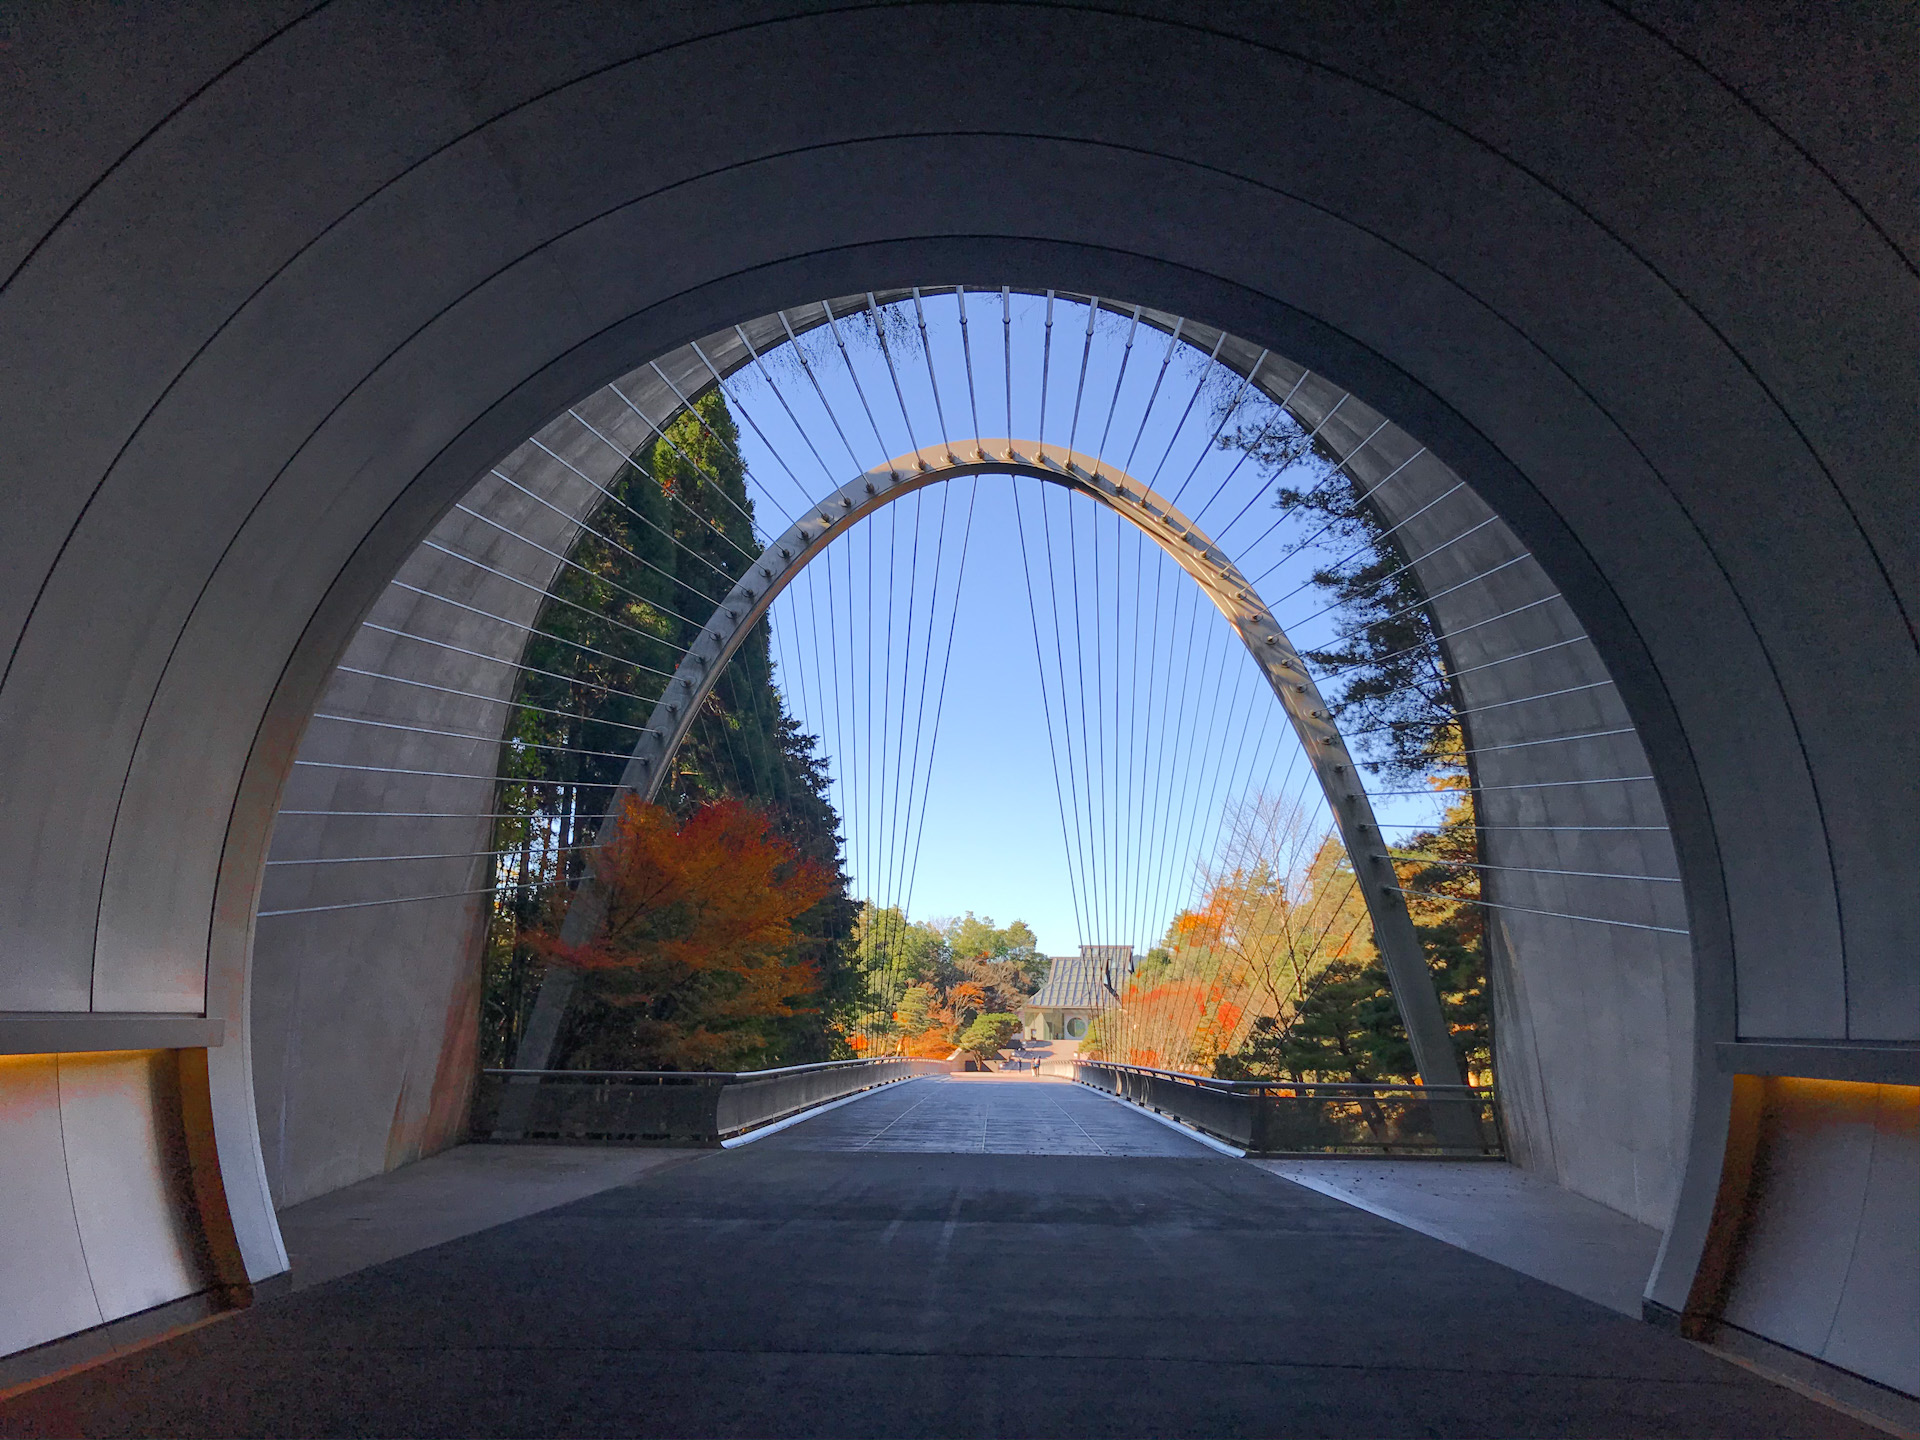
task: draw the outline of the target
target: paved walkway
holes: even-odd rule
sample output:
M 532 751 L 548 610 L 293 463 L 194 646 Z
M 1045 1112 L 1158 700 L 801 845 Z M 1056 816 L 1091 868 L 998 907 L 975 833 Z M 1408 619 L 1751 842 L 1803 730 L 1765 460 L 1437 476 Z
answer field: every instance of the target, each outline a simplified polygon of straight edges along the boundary
M 1644 1324 L 1197 1144 L 1102 1096 L 1055 1081 L 951 1079 L 897 1086 L 740 1149 L 653 1169 L 635 1182 L 334 1280 L 21 1397 L 0 1408 L 3 1434 L 1124 1435 L 1865 1435 L 1875 1433 Z
M 463 1146 L 284 1209 L 277 1216 L 290 1262 L 292 1289 L 303 1290 L 377 1264 L 457 1239 L 634 1181 L 652 1169 L 697 1158 L 697 1151 L 528 1144 Z
M 1658 1230 L 1506 1164 L 1472 1161 L 1275 1160 L 1252 1161 L 1286 1179 L 1518 1270 L 1637 1319 L 1641 1316 L 1643 1294 L 1663 1237 Z
M 806 1150 L 980 1154 L 1197 1157 L 1208 1152 L 1204 1145 L 1080 1085 L 1030 1073 L 961 1075 L 891 1087 L 838 1113 L 759 1142 Z

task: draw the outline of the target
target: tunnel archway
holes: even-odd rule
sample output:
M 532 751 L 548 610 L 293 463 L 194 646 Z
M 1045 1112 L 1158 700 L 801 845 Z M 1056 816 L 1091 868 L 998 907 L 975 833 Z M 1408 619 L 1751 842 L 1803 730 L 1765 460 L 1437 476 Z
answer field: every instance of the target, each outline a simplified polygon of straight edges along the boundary
M 1897 477 L 1911 473 L 1911 346 L 1889 321 L 1915 293 L 1910 230 L 1878 196 L 1899 164 L 1857 158 L 1807 114 L 1859 103 L 1815 80 L 1749 100 L 1741 44 L 1649 26 L 1605 7 L 1489 33 L 1418 37 L 1373 11 L 1348 21 L 1116 16 L 1040 9 L 984 31 L 966 7 L 697 23 L 668 35 L 629 15 L 595 15 L 568 44 L 510 27 L 409 31 L 371 12 L 333 6 L 311 15 L 170 21 L 149 54 L 194 56 L 94 124 L 64 125 L 9 239 L 4 352 L 22 382 L 7 430 L 20 474 L 36 477 L 6 541 L 7 922 L 20 956 L 4 1002 L 30 1054 L 203 1046 L 215 1021 L 234 1039 L 207 1051 L 221 1176 L 252 1277 L 274 1273 L 270 1204 L 258 1172 L 244 1031 L 250 918 L 280 782 L 333 659 L 387 576 L 471 477 L 592 384 L 723 322 L 808 294 L 966 270 L 1142 296 L 1256 336 L 1353 386 L 1469 474 L 1571 597 L 1620 683 L 1663 785 L 1691 895 L 1699 982 L 1691 1157 L 1655 1300 L 1684 1311 L 1711 1226 L 1739 1065 L 1911 1084 L 1917 999 L 1904 865 L 1916 822 L 1893 775 L 1912 774 L 1912 567 Z M 905 118 L 849 74 L 915 63 L 977 46 L 970 87 Z M 767 101 L 696 131 L 688 75 L 716 68 L 765 76 L 757 95 L 812 97 L 804 113 Z M 1317 122 L 1316 144 L 1246 154 L 1234 95 L 1272 94 Z M 1036 67 L 1069 44 L 1113 80 L 1094 97 L 1061 97 Z M 120 1264 L 68 1209 L 60 1283 Z M 74 1330 L 166 1297 L 139 1282 L 58 1322 Z M 285 77 L 346 73 L 387 106 L 352 105 L 309 77 L 287 105 Z M 1595 164 L 1621 137 L 1700 136 L 1690 147 L 1635 143 L 1639 174 Z M 1572 45 L 1595 61 L 1569 107 L 1560 60 Z M 979 132 L 976 106 L 1028 116 L 1022 134 Z M 480 73 L 512 76 L 484 105 L 460 102 Z M 1175 54 L 1179 104 L 1140 57 Z M 61 118 L 71 75 L 27 103 Z M 1797 543 L 1787 548 L 1758 493 L 1786 507 Z M 1795 263 L 1811 243 L 1842 260 L 1809 273 Z M 1446 225 L 1406 197 L 1451 195 Z M 1678 216 L 1651 196 L 1713 197 Z
M 1128 339 L 1118 362 L 1123 377 L 1135 334 L 1157 332 L 1168 340 L 1157 371 L 1148 363 L 1137 402 L 1150 410 L 1177 350 L 1185 348 L 1199 367 L 1200 385 L 1187 399 L 1182 425 L 1212 376 L 1226 405 L 1204 454 L 1242 398 L 1261 395 L 1270 417 L 1258 426 L 1264 435 L 1284 416 L 1303 445 L 1323 444 L 1329 480 L 1344 476 L 1354 485 L 1356 505 L 1376 512 L 1388 538 L 1397 531 L 1408 561 L 1394 573 L 1416 575 L 1473 742 L 1465 752 L 1482 783 L 1475 806 L 1485 824 L 1475 870 L 1500 881 L 1499 899 L 1484 904 L 1513 959 L 1496 966 L 1496 993 L 1509 992 L 1500 1031 L 1504 1082 L 1514 1103 L 1506 1116 L 1512 1151 L 1562 1183 L 1651 1221 L 1663 1218 L 1672 1201 L 1687 1092 L 1677 1083 L 1673 1059 L 1691 1048 L 1692 1008 L 1684 910 L 1664 811 L 1650 789 L 1648 761 L 1606 669 L 1564 597 L 1505 525 L 1468 486 L 1425 447 L 1339 385 L 1228 332 L 1168 313 L 1055 291 L 1031 299 L 1050 318 L 1056 301 L 1115 320 Z M 461 732 L 499 723 L 497 703 L 471 692 L 493 684 L 471 668 L 455 676 L 437 675 L 449 653 L 481 660 L 481 671 L 511 674 L 533 612 L 506 626 L 507 650 L 489 660 L 466 648 L 481 641 L 438 631 L 449 615 L 478 616 L 493 624 L 505 600 L 464 588 L 492 573 L 478 553 L 530 545 L 539 584 L 508 578 L 521 609 L 552 578 L 578 505 L 615 504 L 607 489 L 629 449 L 663 428 L 707 384 L 739 404 L 738 380 L 755 355 L 817 329 L 823 342 L 836 314 L 878 322 L 876 305 L 920 320 L 920 346 L 927 344 L 920 291 L 871 292 L 783 311 L 723 330 L 651 362 L 573 406 L 485 476 L 416 552 L 348 653 L 317 720 L 345 722 L 362 736 L 402 734 L 451 740 L 460 746 L 479 737 Z M 371 893 L 331 886 L 291 892 L 283 882 L 261 906 L 261 920 L 271 920 L 256 951 L 270 998 L 255 1005 L 272 1015 L 267 1056 L 255 1067 L 265 1113 L 271 1113 L 276 1186 L 309 1195 L 329 1181 L 336 1155 L 393 1153 L 387 1112 L 416 1106 L 400 1073 L 370 1087 L 370 1113 L 295 1141 L 286 1098 L 343 1094 L 323 1076 L 280 1073 L 354 1003 L 370 1003 L 393 967 L 354 970 L 364 1001 L 344 992 L 320 1008 L 288 1011 L 285 979 L 304 963 L 342 969 L 331 957 L 394 947 L 445 954 L 457 970 L 472 968 L 457 926 L 449 953 L 446 930 L 400 939 L 388 927 L 404 914 L 432 908 L 426 902 L 476 903 L 478 879 Z M 333 845 L 297 833 L 310 820 L 323 819 L 343 802 L 304 782 L 281 815 L 301 817 L 268 866 L 283 879 L 394 849 L 361 822 L 379 819 L 361 807 L 419 809 L 417 791 L 353 791 L 341 818 L 346 830 Z M 491 759 L 484 775 L 463 775 L 470 756 L 394 761 L 387 745 L 340 746 L 347 731 L 326 725 L 311 734 L 294 766 L 307 778 L 347 770 L 410 786 L 431 775 L 435 784 L 480 782 L 491 797 Z M 482 701 L 482 716 L 461 720 L 461 731 L 410 704 L 372 703 L 366 685 L 397 682 L 415 698 L 452 694 Z M 1608 1058 L 1619 1052 L 1621 1031 L 1665 1037 L 1667 1058 L 1624 1076 Z M 1214 490 L 1200 512 L 1226 498 L 1239 525 L 1260 493 L 1228 495 L 1239 463 L 1201 487 Z M 937 286 L 958 333 L 947 337 L 963 358 L 967 350 L 963 290 Z M 543 1018 L 527 1034 L 553 1027 L 564 1010 L 565 983 L 541 988 Z M 298 943 L 286 927 L 364 916 L 369 928 L 312 932 Z M 1524 1002 L 1520 969 L 1529 987 L 1557 997 L 1553 1016 L 1536 1013 Z M 516 1066 L 542 1067 L 550 1037 L 528 1049 L 525 1036 L 513 1052 Z M 402 1067 L 434 1066 L 438 1075 L 456 1049 L 449 1040 Z M 810 451 L 836 444 L 830 406 L 818 418 L 824 428 Z M 1557 1141 L 1569 1105 L 1582 1113 L 1582 1125 Z M 884 388 L 898 383 L 892 360 L 868 381 Z M 1378 839 L 1360 847 L 1367 863 L 1389 861 Z M 1044 380 L 1046 344 L 1036 332 L 1032 361 Z M 836 364 L 847 361 L 842 336 L 823 347 Z M 931 367 L 933 415 L 921 417 L 945 429 Z M 799 484 L 777 450 L 762 457 Z M 404 1012 L 422 1002 L 397 992 L 390 998 Z M 990 290 L 1007 324 L 1007 290 Z M 699 603 L 723 612 L 724 596 L 710 594 Z M 776 385 L 760 401 L 785 409 Z M 422 605 L 438 616 L 421 635 Z M 658 715 L 637 734 L 668 729 Z M 446 1001 L 431 1001 L 421 1013 L 438 1016 Z M 758 552 L 739 551 L 732 563 L 757 561 Z M 797 495 L 800 511 L 816 502 L 810 491 Z M 350 1021 L 338 1038 L 350 1041 L 359 1032 Z M 530 514 L 544 543 L 525 533 Z M 1621 1149 L 1636 1156 L 1631 1165 L 1616 1164 Z M 462 852 L 419 859 L 467 860 Z M 464 850 L 487 843 L 478 832 Z

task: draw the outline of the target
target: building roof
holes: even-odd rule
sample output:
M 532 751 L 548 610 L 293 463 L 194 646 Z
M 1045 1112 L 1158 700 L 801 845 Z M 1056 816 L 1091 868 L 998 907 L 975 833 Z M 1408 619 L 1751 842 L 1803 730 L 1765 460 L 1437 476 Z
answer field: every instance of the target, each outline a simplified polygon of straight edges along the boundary
M 1023 1003 L 1023 1008 L 1096 1010 L 1107 1008 L 1116 1003 L 1115 990 L 1122 986 L 1131 966 L 1132 946 L 1082 946 L 1080 955 L 1052 957 L 1048 976 L 1038 991 Z

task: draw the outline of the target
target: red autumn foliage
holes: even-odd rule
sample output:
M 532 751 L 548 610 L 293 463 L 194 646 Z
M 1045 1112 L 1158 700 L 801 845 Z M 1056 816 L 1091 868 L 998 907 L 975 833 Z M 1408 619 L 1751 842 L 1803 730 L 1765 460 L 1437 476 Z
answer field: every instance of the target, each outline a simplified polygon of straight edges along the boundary
M 1205 904 L 1200 908 L 1181 912 L 1172 923 L 1171 938 L 1176 945 L 1195 947 L 1213 946 L 1222 943 L 1230 918 L 1241 898 L 1232 885 L 1217 882 L 1210 890 Z
M 952 1054 L 956 1047 L 955 1042 L 945 1031 L 934 1029 L 921 1034 L 904 1038 L 901 1044 L 900 1054 L 916 1058 L 945 1058 Z
M 545 959 L 583 972 L 593 996 L 620 1012 L 608 1057 L 633 1068 L 688 1068 L 741 1063 L 768 1043 L 757 1022 L 793 1016 L 820 987 L 814 965 L 796 957 L 792 922 L 832 891 L 835 877 L 774 834 L 769 816 L 742 801 L 724 800 L 702 807 L 681 821 L 665 808 L 627 799 L 614 838 L 593 855 L 594 872 L 607 902 L 605 923 L 592 941 L 568 946 L 552 932 L 529 936 L 529 942 Z

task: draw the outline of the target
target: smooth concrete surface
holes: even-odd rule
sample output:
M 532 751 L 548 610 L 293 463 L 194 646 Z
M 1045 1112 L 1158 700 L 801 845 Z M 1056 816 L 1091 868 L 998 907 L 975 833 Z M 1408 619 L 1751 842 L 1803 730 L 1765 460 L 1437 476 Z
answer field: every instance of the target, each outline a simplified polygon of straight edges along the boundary
M 1661 1231 L 1505 1163 L 1478 1161 L 1402 1161 L 1255 1159 L 1248 1162 L 1290 1181 L 1489 1259 L 1637 1320 L 1641 1317 L 1643 1293 L 1662 1239 Z
M 248 1016 L 253 916 L 281 789 L 336 660 L 418 542 L 485 470 L 583 394 L 690 339 L 801 298 L 965 278 L 1124 295 L 1222 325 L 1356 391 L 1466 479 L 1530 549 L 1612 676 L 1657 780 L 1686 894 L 1695 981 L 1685 1158 L 1654 1298 L 1682 1311 L 1706 1246 L 1727 1131 L 1728 1087 L 1709 1062 L 1722 1040 L 1920 1040 L 1911 856 L 1920 853 L 1920 656 L 1914 644 L 1915 268 L 1914 183 L 1914 18 L 1910 7 L 1828 6 L 1781 14 L 1576 1 L 1518 9 L 1071 7 L 588 4 L 437 13 L 348 0 L 320 7 L 28 7 L 5 50 L 17 143 L 1 149 L 0 321 L 8 524 L 0 530 L 1 1009 L 208 1014 L 232 1035 L 208 1056 L 226 1210 L 255 1279 L 285 1268 L 257 1125 Z M 66 1153 L 112 1153 L 125 1137 L 102 1110 L 66 1132 Z M 5 1243 L 26 1253 L 54 1243 L 70 1216 L 17 1223 Z M 1652 1136 L 1686 1103 L 1679 1081 L 1642 1097 Z M 935 75 L 906 106 L 885 77 Z
M 490 867 L 500 743 L 524 652 L 547 590 L 623 467 L 711 377 L 706 359 L 728 372 L 746 359 L 745 346 L 731 329 L 701 342 L 706 361 L 686 346 L 585 394 L 482 473 L 401 564 L 347 645 L 301 741 L 275 817 L 252 956 L 252 1067 L 267 1180 L 281 1208 L 442 1149 L 464 1133 L 477 1065 L 475 1016 Z M 757 348 L 785 338 L 772 318 L 743 327 Z
M 994 1077 L 913 1081 L 736 1151 L 707 1154 L 584 1199 L 334 1281 L 0 1404 L 3 1434 L 1320 1435 L 1670 1435 L 1863 1436 L 1878 1433 L 1646 1325 L 1198 1146 L 1080 1086 Z M 1148 1153 L 1088 1153 L 1089 1132 Z M 981 1114 L 1003 1119 L 978 1149 L 972 1140 Z M 892 1133 L 894 1149 L 861 1142 Z
M 1563 1186 L 1664 1230 L 1671 1218 L 1685 1165 L 1698 1059 L 1694 1042 L 1695 976 L 1687 907 L 1666 814 L 1648 757 L 1616 685 L 1568 601 L 1508 525 L 1448 466 L 1366 405 L 1314 376 L 1291 405 L 1339 453 L 1421 582 L 1457 689 L 1474 788 L 1488 942 L 1496 1075 L 1510 1153 L 1519 1163 Z
M 1730 1324 L 1915 1397 L 1920 1395 L 1920 1088 L 1777 1079 L 1767 1082 L 1754 1201 L 1723 1315 Z
M 9 1146 L 0 1174 L 0 1234 L 33 1237 L 33 1244 L 0 1243 L 0 1292 L 17 1298 L 0 1307 L 0 1355 L 123 1319 L 207 1287 L 214 1281 L 190 1190 L 190 1168 L 181 1127 L 179 1070 L 171 1051 L 0 1057 L 0 1116 Z
M 279 1211 L 279 1219 L 290 1262 L 292 1289 L 298 1291 L 634 1181 L 656 1169 L 699 1157 L 699 1151 L 526 1144 L 473 1144 L 455 1148 Z
M 464 1132 L 476 1070 L 478 984 L 490 885 L 500 743 L 528 637 L 553 577 L 630 453 L 653 433 L 647 425 L 676 404 L 665 381 L 650 375 L 590 395 L 488 470 L 406 561 L 359 628 L 321 697 L 283 793 L 262 889 L 253 960 L 253 1066 L 263 1150 L 277 1206 L 287 1206 L 446 1147 Z

